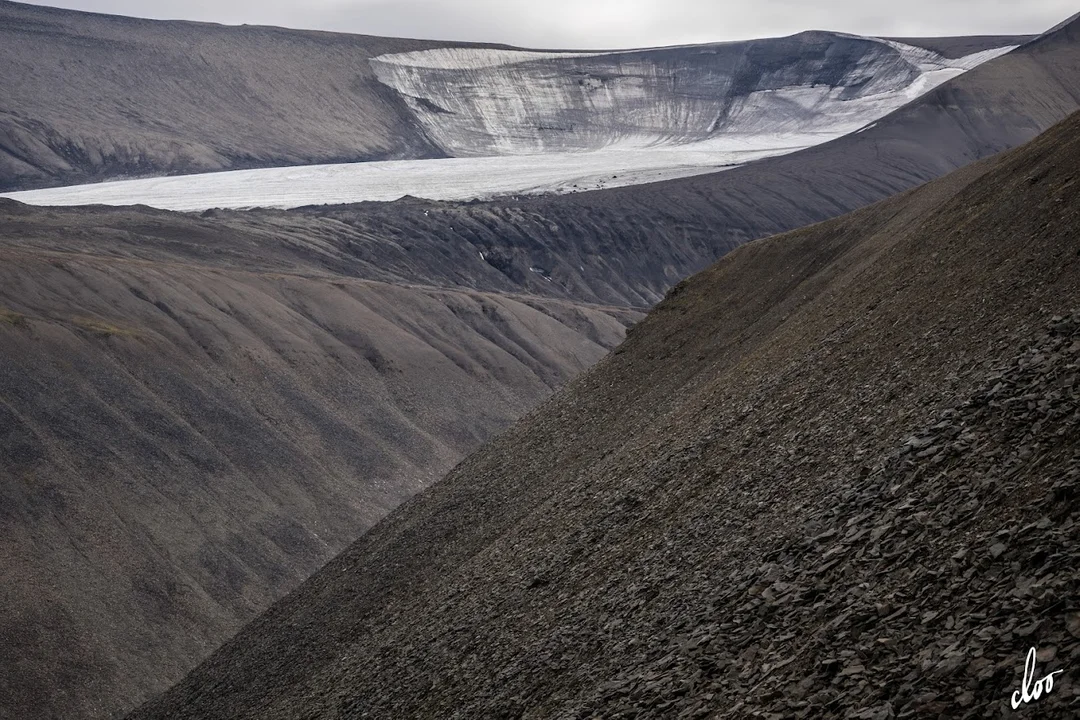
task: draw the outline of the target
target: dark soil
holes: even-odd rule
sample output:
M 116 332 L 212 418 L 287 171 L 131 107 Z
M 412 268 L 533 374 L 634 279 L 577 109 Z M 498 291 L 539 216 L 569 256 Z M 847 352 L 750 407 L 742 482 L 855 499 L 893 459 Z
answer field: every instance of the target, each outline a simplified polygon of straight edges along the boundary
M 1028 647 L 1039 647 L 1041 673 L 1060 670 L 1053 693 L 1026 709 L 1048 718 L 1075 718 L 1080 697 L 1077 564 L 1080 545 L 1077 364 L 1080 359 L 1080 246 L 1080 119 L 1079 114 L 1022 148 L 840 219 L 744 246 L 673 290 L 609 357 L 390 516 L 305 584 L 241 632 L 178 686 L 133 716 L 137 718 L 812 717 L 1008 717 Z

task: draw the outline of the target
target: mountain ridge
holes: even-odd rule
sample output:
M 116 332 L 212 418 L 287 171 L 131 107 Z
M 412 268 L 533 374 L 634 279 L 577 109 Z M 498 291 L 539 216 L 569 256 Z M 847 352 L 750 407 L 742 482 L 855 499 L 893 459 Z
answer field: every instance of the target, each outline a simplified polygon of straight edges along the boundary
M 435 48 L 482 48 L 511 50 L 506 46 L 385 38 L 258 26 L 235 26 L 135 19 L 46 8 L 5 1 L 0 4 L 0 17 L 4 17 L 0 54 L 13 69 L 0 83 L 8 104 L 0 118 L 0 190 L 18 190 L 119 178 L 184 174 L 230 169 L 445 156 L 448 151 L 429 136 L 421 105 L 409 109 L 410 99 L 377 81 L 369 61 L 377 57 Z M 792 40 L 779 38 L 754 42 L 779 47 Z M 987 38 L 969 40 L 969 48 L 983 48 Z

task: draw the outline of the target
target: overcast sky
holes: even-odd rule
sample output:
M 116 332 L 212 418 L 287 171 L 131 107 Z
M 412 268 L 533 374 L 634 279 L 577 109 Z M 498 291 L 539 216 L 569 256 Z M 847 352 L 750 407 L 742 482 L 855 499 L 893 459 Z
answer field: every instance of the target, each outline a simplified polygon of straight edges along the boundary
M 814 28 L 880 36 L 914 36 L 1040 33 L 1078 11 L 1076 0 L 52 0 L 35 4 L 144 17 L 274 25 L 404 37 L 497 42 L 544 48 L 625 48 L 778 36 Z

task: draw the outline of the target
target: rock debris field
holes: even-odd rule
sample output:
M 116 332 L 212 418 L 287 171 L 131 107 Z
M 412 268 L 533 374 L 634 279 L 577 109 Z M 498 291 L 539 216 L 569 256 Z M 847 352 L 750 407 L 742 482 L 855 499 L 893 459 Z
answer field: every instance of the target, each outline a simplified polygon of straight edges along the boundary
M 985 718 L 986 706 L 973 706 L 1016 678 L 1028 648 L 1039 644 L 1037 677 L 1080 662 L 1080 453 L 1073 442 L 1080 430 L 1080 312 L 1066 318 L 1054 318 L 1045 337 L 988 378 L 982 390 L 956 406 L 866 472 L 866 476 L 841 488 L 834 506 L 806 523 L 802 539 L 778 550 L 764 564 L 741 573 L 705 606 L 735 609 L 731 615 L 711 610 L 686 621 L 673 643 L 623 675 L 601 687 L 592 704 L 585 704 L 575 716 L 708 718 L 715 711 L 713 692 L 746 699 L 730 706 L 731 716 L 780 718 L 837 717 L 876 720 L 923 717 Z M 1080 686 L 1060 684 L 1036 706 L 1080 715 Z M 1015 496 L 1028 497 L 1025 521 L 994 531 L 995 507 Z M 1039 477 L 1040 460 L 1066 455 L 1066 469 L 1050 478 Z M 816 627 L 808 638 L 782 632 L 782 628 Z M 1033 492 L 1033 478 L 1049 490 Z

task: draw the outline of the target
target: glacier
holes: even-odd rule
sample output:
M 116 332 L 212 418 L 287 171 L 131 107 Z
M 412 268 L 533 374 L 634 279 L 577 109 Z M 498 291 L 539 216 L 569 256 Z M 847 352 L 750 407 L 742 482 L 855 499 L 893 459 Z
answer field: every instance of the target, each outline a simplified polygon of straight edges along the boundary
M 545 53 L 477 48 L 449 48 L 379 56 L 370 61 L 379 80 L 402 96 L 432 141 L 453 157 L 597 150 L 613 146 L 631 147 L 678 146 L 731 135 L 761 135 L 766 142 L 776 134 L 841 135 L 858 129 L 965 71 L 1014 48 L 1004 47 L 957 59 L 899 42 L 837 33 L 807 32 L 788 38 L 605 53 Z
M 447 158 L 274 168 L 137 179 L 9 193 L 2 196 L 35 205 L 142 204 L 169 210 L 198 211 L 214 208 L 295 207 L 307 205 L 396 200 L 407 195 L 439 200 L 483 199 L 509 194 L 580 192 L 720 171 L 768 157 L 796 151 L 867 128 L 882 117 L 954 77 L 1015 48 L 1009 45 L 954 59 L 902 42 L 835 33 L 809 32 L 787 38 L 641 50 L 569 52 L 453 47 L 385 55 L 370 60 L 379 81 L 406 102 L 420 127 Z

